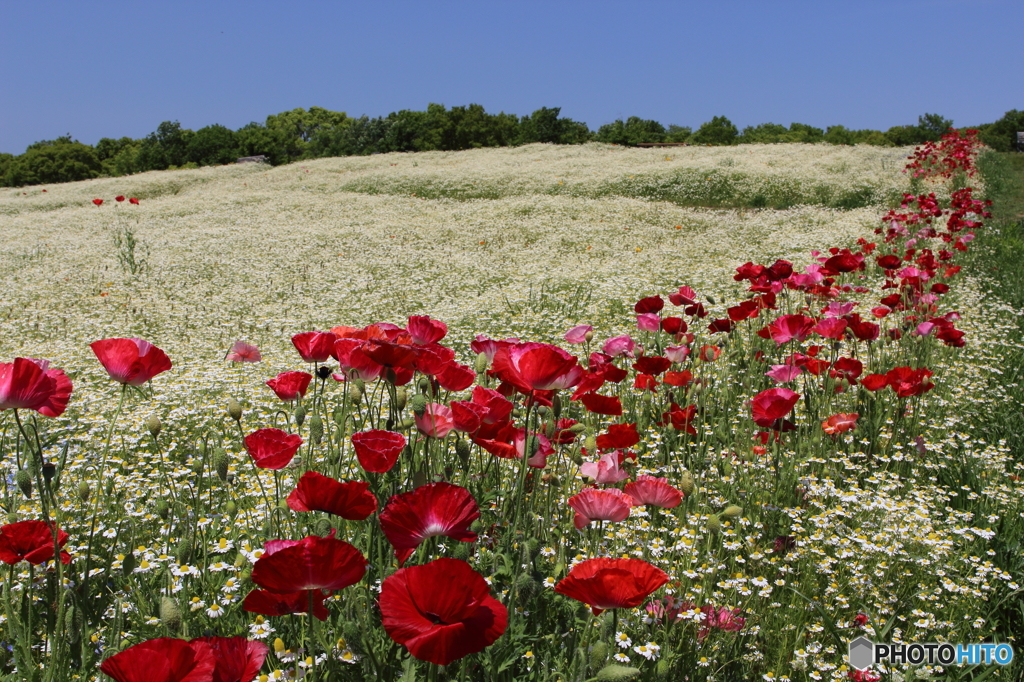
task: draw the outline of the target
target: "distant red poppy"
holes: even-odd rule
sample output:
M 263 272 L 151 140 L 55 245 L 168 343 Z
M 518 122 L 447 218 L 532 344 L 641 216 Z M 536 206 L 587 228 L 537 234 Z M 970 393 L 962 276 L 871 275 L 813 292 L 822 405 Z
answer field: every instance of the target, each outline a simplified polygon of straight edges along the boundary
M 365 574 L 367 563 L 365 557 L 349 543 L 336 539 L 334 530 L 326 537 L 310 536 L 298 541 L 277 540 L 264 543 L 265 551 L 252 568 L 251 579 L 257 585 L 272 592 L 287 593 L 308 590 L 339 590 L 359 582 Z
M 633 366 L 634 369 L 645 374 L 656 375 L 663 373 L 671 367 L 672 361 L 665 357 L 657 356 L 644 356 L 637 359 Z
M 407 331 L 411 335 L 413 343 L 419 345 L 428 345 L 438 342 L 446 336 L 448 330 L 446 324 L 441 321 L 432 319 L 428 316 L 410 316 L 408 319 Z
M 115 197 L 115 201 L 116 201 L 119 203 L 124 201 L 125 199 L 125 197 L 123 195 L 119 195 Z
M 128 200 L 130 204 L 138 205 L 140 200 L 134 197 L 132 197 Z
M 54 542 L 53 531 L 55 525 L 36 520 L 27 520 L 0 526 L 0 561 L 12 565 L 24 560 L 35 566 L 52 559 L 54 555 Z M 69 536 L 65 531 L 57 529 L 57 546 L 62 547 L 67 543 Z M 67 564 L 72 560 L 67 552 L 61 551 L 60 558 L 62 563 Z
M 280 374 L 273 379 L 266 381 L 266 385 L 272 389 L 279 399 L 286 402 L 292 401 L 304 396 L 313 377 L 310 373 L 295 371 L 288 371 Z
M 580 530 L 596 520 L 618 522 L 627 518 L 633 503 L 632 499 L 616 488 L 601 489 L 591 488 L 585 488 L 579 493 L 569 498 L 567 502 L 570 507 L 575 510 L 574 521 L 575 527 Z
M 664 307 L 664 301 L 660 296 L 654 295 L 656 296 L 647 297 L 640 300 L 634 305 L 634 311 L 638 314 L 659 313 Z
M 785 388 L 774 388 L 763 391 L 753 398 L 751 405 L 753 419 L 759 426 L 770 428 L 789 413 L 800 398 L 800 394 Z
M 174 638 L 158 638 L 139 643 L 104 660 L 100 666 L 101 671 L 118 682 L 206 682 L 212 680 L 216 666 L 213 648 L 207 643 L 199 641 L 189 642 Z
M 225 360 L 236 362 L 259 362 L 263 359 L 257 346 L 239 340 L 234 343 L 226 355 Z
M 246 436 L 244 442 L 247 451 L 255 463 L 257 467 L 267 469 L 282 469 L 291 462 L 303 441 L 299 435 L 289 434 L 279 429 L 265 428 L 256 431 Z
M 244 637 L 211 637 L 193 638 L 189 644 L 202 643 L 210 646 L 215 660 L 212 682 L 250 682 L 257 677 L 270 648 L 262 642 L 248 640 Z
M 101 206 L 104 202 L 104 201 L 105 200 L 96 198 L 92 200 L 92 203 L 97 206 Z
M 325 593 L 319 589 L 281 593 L 260 589 L 253 589 L 246 597 L 242 604 L 244 611 L 270 616 L 276 616 L 300 613 L 308 613 L 311 597 L 313 608 L 313 616 L 324 622 L 329 616 L 328 610 L 324 607 Z
M 287 498 L 287 504 L 292 510 L 305 512 L 320 511 L 335 515 L 350 520 L 364 520 L 377 510 L 377 499 L 369 489 L 369 483 L 364 481 L 341 482 L 314 471 L 306 471 L 299 480 L 296 487 Z
M 683 493 L 667 483 L 665 479 L 647 475 L 641 475 L 634 481 L 626 484 L 622 491 L 631 498 L 634 506 L 640 506 L 651 505 L 663 508 L 673 508 L 681 504 Z
M 11 409 L 30 409 L 49 417 L 58 417 L 64 412 L 72 391 L 72 384 L 61 369 L 49 369 L 49 361 L 26 358 L 15 358 L 14 363 L 0 363 L 0 410 Z
M 583 368 L 579 366 L 577 358 L 556 346 L 540 343 L 522 343 L 501 348 L 495 354 L 492 371 L 503 381 L 507 382 L 523 393 L 570 388 L 578 384 L 585 373 Z
M 336 338 L 332 332 L 314 332 L 299 333 L 292 337 L 292 343 L 304 361 L 311 363 L 323 363 L 332 355 Z
M 393 467 L 406 444 L 406 438 L 398 433 L 381 430 L 370 430 L 355 433 L 351 437 L 358 461 L 365 471 L 376 473 L 385 473 Z
M 425 564 L 401 569 L 385 579 L 382 585 L 379 603 L 384 629 L 394 641 L 406 647 L 413 657 L 439 665 L 447 665 L 465 656 L 485 649 L 500 637 L 507 627 L 507 608 L 490 595 L 490 589 L 485 579 L 461 559 L 441 558 Z
M 112 379 L 120 383 L 135 386 L 141 386 L 160 373 L 171 369 L 172 363 L 163 350 L 144 340 L 137 338 L 112 338 L 93 342 L 90 347 Z
M 616 608 L 633 608 L 639 606 L 652 593 L 668 582 L 668 576 L 664 571 L 640 559 L 597 558 L 585 560 L 575 565 L 567 576 L 556 585 L 555 591 L 590 606 L 595 616 L 606 610 Z
M 912 369 L 908 366 L 891 369 L 886 375 L 888 384 L 899 397 L 910 397 L 920 395 L 934 387 L 933 383 L 926 380 L 934 374 L 927 368 Z
M 471 524 L 480 516 L 479 507 L 469 491 L 462 487 L 444 482 L 439 482 L 421 486 L 411 491 L 393 496 L 379 513 L 379 520 L 384 533 L 394 549 L 400 566 L 427 537 L 443 535 L 459 541 L 469 542 L 476 539 L 477 534 L 469 530 Z

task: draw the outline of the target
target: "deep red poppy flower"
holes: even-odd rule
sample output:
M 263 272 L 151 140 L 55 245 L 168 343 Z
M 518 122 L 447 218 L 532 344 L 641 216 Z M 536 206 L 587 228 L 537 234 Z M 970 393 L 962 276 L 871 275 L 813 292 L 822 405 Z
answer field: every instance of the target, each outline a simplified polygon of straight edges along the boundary
M 461 401 L 452 401 L 450 404 L 454 429 L 469 434 L 476 434 L 483 422 L 483 417 L 487 412 L 486 408 L 473 402 Z
M 339 338 L 334 344 L 333 357 L 338 360 L 342 376 L 335 376 L 336 380 L 357 379 L 364 381 L 372 381 L 378 378 L 385 368 L 364 353 L 365 341 L 352 338 Z
M 735 324 L 730 320 L 726 318 L 713 320 L 709 325 L 708 328 L 709 333 L 713 334 L 718 333 L 729 333 L 735 328 Z
M 479 507 L 469 491 L 464 488 L 444 482 L 439 482 L 421 486 L 411 491 L 393 496 L 378 515 L 384 533 L 394 549 L 399 565 L 403 564 L 425 538 L 441 535 L 465 542 L 475 541 L 477 534 L 469 530 L 471 524 L 480 516 Z
M 779 420 L 786 416 L 793 408 L 801 395 L 786 388 L 774 388 L 763 391 L 753 398 L 751 405 L 753 419 L 760 427 L 771 428 Z
M 364 481 L 341 482 L 313 471 L 306 471 L 299 480 L 296 487 L 287 498 L 287 504 L 292 510 L 305 512 L 320 511 L 335 515 L 350 520 L 364 520 L 377 510 L 377 499 L 369 489 L 369 483 Z
M 374 473 L 385 473 L 393 467 L 406 444 L 406 438 L 398 433 L 381 430 L 370 430 L 353 434 L 351 438 L 359 463 L 366 471 Z
M 139 205 L 139 199 L 135 198 L 136 197 L 132 197 L 128 199 L 129 203 L 135 205 Z
M 692 424 L 697 412 L 696 405 L 690 405 L 685 408 L 681 408 L 677 403 L 671 402 L 669 411 L 662 414 L 662 419 L 659 425 L 665 425 L 670 424 L 678 431 L 685 431 L 691 435 L 697 435 L 697 431 Z
M 139 643 L 103 661 L 100 667 L 101 671 L 118 682 L 210 682 L 213 678 L 216 662 L 213 649 L 209 644 L 200 641 L 188 642 L 174 638 L 158 638 Z
M 251 578 L 254 583 L 265 589 L 279 593 L 286 593 L 310 590 L 339 590 L 359 582 L 366 572 L 367 561 L 358 549 L 346 542 L 336 539 L 333 529 L 327 537 L 310 536 L 298 541 L 270 541 L 265 544 L 265 552 L 256 562 L 252 569 Z
M 636 375 L 633 387 L 638 390 L 646 390 L 654 392 L 658 390 L 659 383 L 655 376 L 641 373 Z
M 104 200 L 102 199 L 97 198 L 92 200 L 92 203 L 97 206 L 101 206 L 104 202 Z
M 880 331 L 880 327 L 876 324 L 862 320 L 859 314 L 855 313 L 849 317 L 849 329 L 859 340 L 866 341 L 871 341 L 878 338 Z
M 647 297 L 640 300 L 635 304 L 634 309 L 637 314 L 658 313 L 664 308 L 664 301 L 660 296 L 654 295 L 656 296 Z
M 642 474 L 634 481 L 626 484 L 622 491 L 631 498 L 634 506 L 652 505 L 664 508 L 673 508 L 681 504 L 683 493 L 667 483 L 664 479 Z
M 672 335 L 682 334 L 686 332 L 688 327 L 686 322 L 679 317 L 667 317 L 661 320 L 661 330 Z
M 625 424 L 613 424 L 608 427 L 608 432 L 597 436 L 596 441 L 599 450 L 609 450 L 629 448 L 638 443 L 640 439 L 635 423 L 629 423 Z
M 471 367 L 454 362 L 450 362 L 445 366 L 444 370 L 436 375 L 436 379 L 441 387 L 448 391 L 462 391 L 472 385 L 476 378 L 476 374 Z
M 303 441 L 298 435 L 286 433 L 280 429 L 266 428 L 257 430 L 245 437 L 244 442 L 247 451 L 254 461 L 257 467 L 267 469 L 281 469 L 291 462 Z
M 899 397 L 910 397 L 920 395 L 930 390 L 935 385 L 927 380 L 933 373 L 927 368 L 914 369 L 906 366 L 892 369 L 886 375 L 888 384 Z
M 445 337 L 448 330 L 446 324 L 438 320 L 434 320 L 427 316 L 410 316 L 408 319 L 407 331 L 411 335 L 413 343 L 420 345 L 427 345 L 436 343 Z
M 172 368 L 172 364 L 164 351 L 148 342 L 138 338 L 113 338 L 93 342 L 90 346 L 108 374 L 119 383 L 135 386 L 141 386 L 157 375 Z
M 623 414 L 620 398 L 613 396 L 606 396 L 591 392 L 584 394 L 579 398 L 589 412 L 613 416 L 618 416 Z
M 119 203 L 124 201 L 125 199 L 125 197 L 123 195 L 119 195 L 115 197 L 115 201 L 116 201 Z
M 0 363 L 0 410 L 11 409 L 30 409 L 49 417 L 58 417 L 64 412 L 72 391 L 72 384 L 61 369 L 49 369 L 49 361 L 25 358 L 15 358 L 14 363 Z
M 661 374 L 670 368 L 672 363 L 668 358 L 659 356 L 644 356 L 637 359 L 633 366 L 634 369 L 644 374 L 655 375 Z
M 859 417 L 859 413 L 839 413 L 829 417 L 822 423 L 822 427 L 826 434 L 832 435 L 836 435 L 853 430 L 856 426 L 857 420 Z
M 282 401 L 289 402 L 305 396 L 308 387 L 313 377 L 310 373 L 295 371 L 283 372 L 273 379 L 267 381 L 266 383 Z
M 253 613 L 269 616 L 275 616 L 302 613 L 308 613 L 311 597 L 313 606 L 313 616 L 324 622 L 329 616 L 328 610 L 324 607 L 325 593 L 319 589 L 313 590 L 279 593 L 268 590 L 254 589 L 246 597 L 242 605 L 244 610 Z
M 680 372 L 671 371 L 666 373 L 663 379 L 663 384 L 679 387 L 687 387 L 693 380 L 692 373 L 688 370 L 684 370 Z
M 575 510 L 574 524 L 577 529 L 582 529 L 595 520 L 618 522 L 627 518 L 633 505 L 632 499 L 616 488 L 601 489 L 591 488 L 586 488 L 568 499 L 568 505 Z
M 538 343 L 521 343 L 499 349 L 495 354 L 492 371 L 503 381 L 510 383 L 518 390 L 526 394 L 539 390 L 553 390 L 569 388 L 578 384 L 585 374 L 576 357 L 553 345 Z
M 461 559 L 441 558 L 422 565 L 400 569 L 383 581 L 379 603 L 384 629 L 394 641 L 406 647 L 413 657 L 439 665 L 447 665 L 467 655 L 481 651 L 498 639 L 507 627 L 507 608 L 490 595 L 490 589 L 485 579 Z
M 204 637 L 192 639 L 189 644 L 201 643 L 210 646 L 215 661 L 212 682 L 252 682 L 259 673 L 270 648 L 262 642 L 248 640 L 244 637 L 235 637 Z
M 52 559 L 54 555 L 54 544 L 53 531 L 55 525 L 36 520 L 28 520 L 0 526 L 0 561 L 9 564 L 15 564 L 24 560 L 35 566 Z M 62 548 L 70 537 L 65 531 L 57 529 L 57 545 Z M 67 564 L 72 560 L 67 552 L 61 551 L 60 558 L 62 563 Z
M 336 338 L 332 332 L 314 332 L 299 333 L 292 337 L 292 343 L 304 361 L 311 363 L 323 363 L 332 355 Z
M 869 374 L 861 379 L 861 384 L 864 388 L 873 392 L 883 389 L 888 385 L 888 379 L 886 375 L 882 374 Z
M 406 336 L 407 343 L 398 343 L 374 339 L 368 340 L 362 348 L 363 353 L 375 362 L 385 367 L 410 371 L 415 370 L 420 347 L 411 345 L 411 337 Z
M 856 384 L 863 370 L 863 363 L 855 358 L 849 358 L 841 357 L 834 363 L 829 371 L 830 377 L 842 379 L 851 384 Z
M 668 576 L 664 571 L 640 559 L 597 558 L 585 560 L 575 565 L 567 576 L 556 585 L 555 591 L 590 606 L 595 616 L 611 608 L 633 608 L 638 606 L 654 592 L 668 581 Z
M 770 338 L 780 346 L 792 340 L 802 341 L 806 339 L 815 324 L 815 319 L 802 315 L 785 315 L 780 317 L 758 333 L 764 338 Z

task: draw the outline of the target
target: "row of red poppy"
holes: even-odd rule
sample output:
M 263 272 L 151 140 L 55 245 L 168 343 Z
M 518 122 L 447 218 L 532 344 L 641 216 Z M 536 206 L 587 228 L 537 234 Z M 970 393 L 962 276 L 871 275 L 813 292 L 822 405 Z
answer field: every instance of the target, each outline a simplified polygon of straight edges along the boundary
M 92 201 L 93 205 L 100 206 L 104 203 L 104 200 L 99 198 L 94 198 Z M 140 202 L 138 198 L 132 197 L 127 199 L 129 203 L 135 205 L 139 205 Z M 122 195 L 115 196 L 115 201 L 119 203 L 124 202 L 126 198 Z

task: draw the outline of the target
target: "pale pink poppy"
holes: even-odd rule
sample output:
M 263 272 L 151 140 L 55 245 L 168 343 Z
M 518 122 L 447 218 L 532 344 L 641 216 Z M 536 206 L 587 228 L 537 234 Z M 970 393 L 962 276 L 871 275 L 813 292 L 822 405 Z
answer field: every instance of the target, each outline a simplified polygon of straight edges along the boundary
M 262 358 L 261 354 L 257 346 L 238 340 L 233 345 L 226 355 L 224 359 L 234 362 L 260 362 Z
M 603 456 L 597 462 L 586 462 L 580 466 L 580 473 L 585 476 L 593 480 L 598 484 L 604 485 L 617 483 L 628 478 L 628 473 L 620 468 L 619 461 L 619 451 L 614 451 Z
M 795 365 L 773 365 L 771 370 L 764 374 L 772 379 L 777 383 L 786 383 L 795 379 L 803 373 L 803 369 Z
M 604 344 L 602 348 L 603 352 L 611 357 L 615 357 L 624 355 L 633 358 L 633 351 L 635 347 L 635 343 L 628 334 L 609 338 Z
M 690 347 L 683 345 L 678 346 L 672 346 L 666 347 L 664 352 L 666 357 L 671 361 L 675 363 L 681 363 L 687 358 L 690 352 Z
M 639 330 L 650 332 L 658 332 L 660 328 L 660 318 L 658 314 L 654 313 L 643 313 L 636 316 L 637 318 L 637 326 Z
M 588 340 L 586 335 L 591 334 L 592 336 L 593 328 L 591 325 L 581 324 L 583 325 L 578 325 L 567 331 L 564 337 L 567 342 L 573 344 L 578 344 L 583 343 Z
M 448 435 L 454 428 L 454 422 L 451 409 L 445 405 L 434 403 L 429 403 L 423 415 L 414 417 L 417 428 L 421 433 L 430 437 L 441 439 Z

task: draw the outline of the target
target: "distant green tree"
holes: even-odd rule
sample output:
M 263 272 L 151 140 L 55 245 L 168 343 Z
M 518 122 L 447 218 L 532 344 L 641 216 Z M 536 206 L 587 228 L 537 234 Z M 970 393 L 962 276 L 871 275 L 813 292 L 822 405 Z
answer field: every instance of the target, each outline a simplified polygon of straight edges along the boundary
M 699 129 L 692 135 L 690 141 L 696 144 L 729 145 L 737 144 L 739 135 L 737 127 L 725 116 L 715 116 L 712 120 L 701 125 Z
M 7 153 L 0 153 L 0 186 L 7 186 L 7 172 L 15 157 L 14 155 Z
M 157 170 L 163 170 L 173 166 L 182 166 L 188 162 L 187 150 L 189 142 L 194 134 L 191 130 L 182 128 L 177 121 L 165 121 L 160 124 L 155 132 L 151 133 L 142 141 L 136 157 L 136 163 L 140 171 Z
M 587 125 L 567 118 L 559 118 L 561 108 L 551 108 L 543 107 L 533 112 L 529 117 L 524 116 L 520 120 L 519 136 L 516 144 L 526 144 L 538 142 L 561 144 L 579 144 L 590 140 L 593 136 Z
M 787 141 L 792 142 L 815 143 L 822 142 L 824 137 L 824 132 L 822 129 L 795 122 L 790 125 L 788 137 Z
M 953 127 L 953 120 L 945 118 L 938 114 L 926 113 L 918 117 L 918 126 L 927 140 L 938 141 L 943 134 L 947 133 L 949 129 Z
M 634 116 L 629 118 L 624 122 L 620 119 L 612 123 L 601 126 L 596 135 L 595 139 L 601 142 L 633 146 L 642 143 L 657 143 L 666 141 L 666 128 L 658 122 L 653 120 L 645 120 Z
M 123 137 L 119 139 L 107 138 L 101 138 L 96 145 L 95 149 L 98 157 L 101 162 L 106 162 L 112 160 L 126 148 L 137 144 L 136 141 L 129 137 Z
M 314 106 L 307 110 L 300 108 L 268 116 L 265 123 L 266 129 L 283 133 L 285 142 L 284 152 L 290 162 L 303 158 L 310 158 L 314 156 L 308 149 L 310 142 L 323 131 L 346 127 L 351 120 L 344 112 L 337 112 Z
M 234 162 L 238 157 L 238 145 L 235 132 L 221 125 L 212 125 L 197 130 L 188 143 L 186 149 L 186 156 L 189 161 L 202 166 L 213 165 L 221 165 Z
M 930 139 L 927 132 L 915 125 L 903 125 L 899 126 L 894 126 L 887 130 L 884 134 L 887 139 L 892 145 L 899 146 L 914 146 L 922 144 Z
M 692 128 L 687 126 L 669 125 L 667 130 L 665 142 L 683 143 L 687 142 L 692 135 Z
M 287 133 L 280 129 L 269 129 L 258 122 L 251 122 L 238 130 L 235 134 L 238 157 L 255 156 L 265 156 L 270 164 L 277 165 L 287 163 L 291 160 L 288 151 L 289 142 Z
M 788 142 L 789 130 L 783 125 L 772 123 L 764 123 L 756 126 L 748 126 L 744 128 L 740 138 L 740 143 L 759 143 L 763 144 Z
M 824 137 L 824 141 L 830 144 L 839 145 L 850 145 L 854 144 L 854 133 L 841 124 L 827 127 Z
M 7 166 L 5 182 L 9 186 L 18 186 L 70 182 L 98 177 L 102 171 L 102 166 L 93 147 L 74 141 L 61 142 L 57 144 L 31 145 L 24 154 L 13 158 Z
M 1015 151 L 1017 147 L 1017 132 L 1024 132 L 1024 112 L 1015 109 L 1005 113 L 1003 117 L 995 122 L 978 126 L 979 132 L 979 139 L 993 150 L 1003 152 Z

